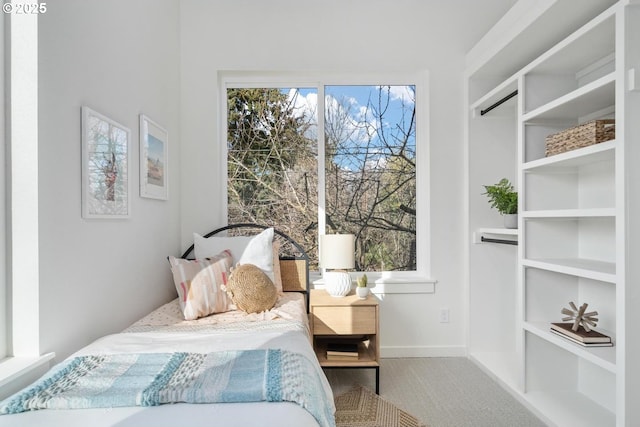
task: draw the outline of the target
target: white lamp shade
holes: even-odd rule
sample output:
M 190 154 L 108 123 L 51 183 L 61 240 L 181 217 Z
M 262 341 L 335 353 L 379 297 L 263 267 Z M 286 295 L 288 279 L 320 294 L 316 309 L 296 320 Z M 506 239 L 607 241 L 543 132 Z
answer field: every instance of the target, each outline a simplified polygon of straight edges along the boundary
M 355 236 L 351 234 L 330 234 L 320 236 L 320 264 L 322 268 L 329 269 L 340 269 L 344 270 L 353 269 L 355 265 Z

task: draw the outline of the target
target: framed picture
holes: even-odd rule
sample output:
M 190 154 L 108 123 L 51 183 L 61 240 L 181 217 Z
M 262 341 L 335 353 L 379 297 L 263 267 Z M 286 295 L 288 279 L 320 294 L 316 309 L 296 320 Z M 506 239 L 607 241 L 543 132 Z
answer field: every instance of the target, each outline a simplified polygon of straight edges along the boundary
M 131 133 L 128 128 L 83 105 L 82 110 L 82 217 L 87 218 L 127 218 L 130 214 L 130 178 L 129 174 Z
M 140 196 L 143 197 L 164 200 L 168 200 L 168 134 L 166 130 L 150 119 L 146 116 L 141 114 L 140 117 Z

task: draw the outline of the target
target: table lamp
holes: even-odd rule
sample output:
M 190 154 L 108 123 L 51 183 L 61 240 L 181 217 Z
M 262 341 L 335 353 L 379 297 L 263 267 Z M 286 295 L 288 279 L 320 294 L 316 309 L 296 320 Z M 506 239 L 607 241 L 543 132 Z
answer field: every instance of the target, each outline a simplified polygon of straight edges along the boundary
M 355 236 L 351 234 L 330 234 L 320 236 L 320 266 L 325 269 L 323 276 L 325 284 L 325 288 L 329 294 L 335 297 L 342 297 L 348 294 L 351 289 L 351 278 L 347 270 L 353 269 L 355 265 Z

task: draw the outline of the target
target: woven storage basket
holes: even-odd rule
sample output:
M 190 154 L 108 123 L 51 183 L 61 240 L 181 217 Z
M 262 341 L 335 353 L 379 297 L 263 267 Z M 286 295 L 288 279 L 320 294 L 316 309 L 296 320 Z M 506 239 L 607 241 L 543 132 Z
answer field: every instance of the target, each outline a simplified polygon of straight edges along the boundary
M 546 146 L 545 155 L 547 157 L 565 152 L 584 147 L 607 141 L 615 138 L 615 119 L 604 119 L 602 120 L 594 120 L 559 132 L 546 137 Z

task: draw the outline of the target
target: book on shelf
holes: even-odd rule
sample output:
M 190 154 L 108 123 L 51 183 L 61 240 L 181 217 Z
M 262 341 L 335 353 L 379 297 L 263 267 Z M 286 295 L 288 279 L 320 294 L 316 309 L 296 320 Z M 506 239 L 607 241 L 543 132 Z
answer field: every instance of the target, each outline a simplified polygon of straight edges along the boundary
M 358 358 L 358 353 L 356 352 L 349 352 L 331 351 L 327 350 L 327 357 L 341 357 L 354 358 Z
M 572 339 L 580 343 L 586 344 L 611 343 L 612 341 L 610 336 L 604 334 L 594 330 L 587 331 L 581 326 L 578 327 L 577 332 L 572 330 L 573 323 L 551 323 L 551 331 Z
M 351 362 L 360 360 L 358 356 L 348 356 L 331 354 L 327 354 L 326 359 L 329 361 L 351 361 Z
M 613 342 L 609 341 L 610 342 L 603 342 L 587 343 L 580 341 L 577 340 L 569 336 L 557 331 L 551 328 L 551 332 L 567 340 L 585 347 L 609 347 L 613 346 Z
M 358 358 L 358 344 L 354 342 L 328 342 L 327 345 L 327 358 Z

